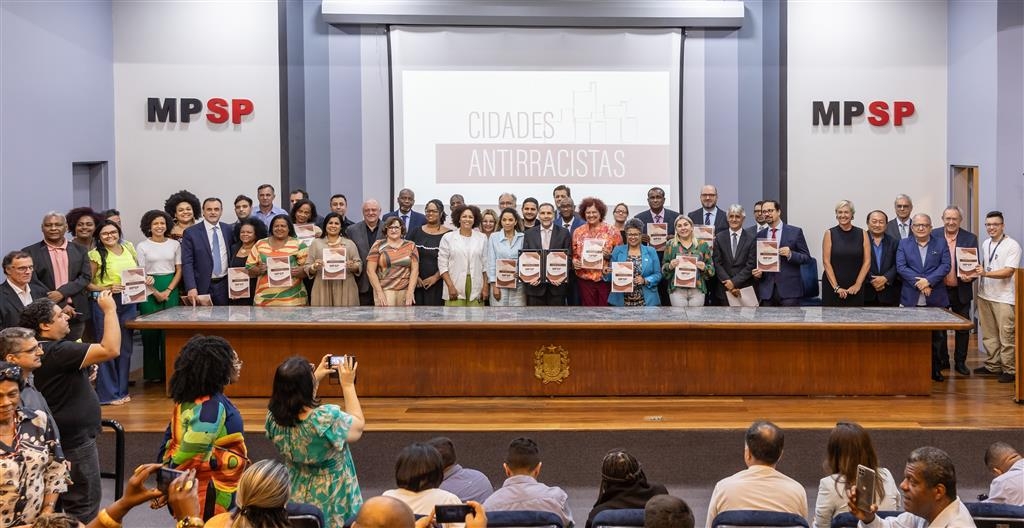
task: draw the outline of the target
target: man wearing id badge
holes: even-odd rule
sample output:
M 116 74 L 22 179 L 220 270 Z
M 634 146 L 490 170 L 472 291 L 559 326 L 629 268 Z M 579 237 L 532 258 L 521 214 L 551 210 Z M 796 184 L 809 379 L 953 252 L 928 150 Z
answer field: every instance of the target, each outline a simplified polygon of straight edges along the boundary
M 984 348 L 987 354 L 984 365 L 973 370 L 976 374 L 998 376 L 999 383 L 1011 383 L 1015 381 L 1014 338 L 1015 325 L 1014 314 L 1015 270 L 1021 263 L 1021 245 L 1004 233 L 1004 220 L 1001 211 L 992 211 L 987 214 L 984 225 L 989 238 L 982 243 L 977 271 L 979 286 L 977 297 L 977 305 Z

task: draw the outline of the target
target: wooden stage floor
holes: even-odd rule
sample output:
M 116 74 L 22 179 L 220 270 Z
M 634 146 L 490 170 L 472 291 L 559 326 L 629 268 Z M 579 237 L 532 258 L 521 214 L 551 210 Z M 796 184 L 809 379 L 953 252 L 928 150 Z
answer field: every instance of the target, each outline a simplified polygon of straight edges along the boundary
M 641 430 L 742 429 L 755 419 L 767 418 L 786 428 L 829 429 L 839 420 L 852 420 L 874 429 L 949 430 L 1024 429 L 1024 406 L 1012 400 L 1013 384 L 1000 384 L 992 377 L 960 376 L 950 370 L 945 382 L 934 383 L 929 397 L 729 397 L 487 398 L 361 398 L 369 431 L 438 431 Z M 132 391 L 132 401 L 125 405 L 103 407 L 103 417 L 118 420 L 130 432 L 162 432 L 167 424 L 172 404 L 164 395 L 162 385 L 140 383 Z M 248 431 L 262 431 L 264 422 L 266 398 L 236 398 Z M 972 368 L 982 365 L 972 337 L 968 366 Z M 341 400 L 324 399 L 340 405 Z

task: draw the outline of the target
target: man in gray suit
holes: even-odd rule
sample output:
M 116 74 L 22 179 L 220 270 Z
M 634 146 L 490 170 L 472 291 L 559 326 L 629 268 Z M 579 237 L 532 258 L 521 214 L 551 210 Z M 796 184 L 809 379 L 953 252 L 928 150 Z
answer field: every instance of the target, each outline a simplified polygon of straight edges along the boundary
M 905 194 L 898 194 L 894 202 L 895 218 L 887 223 L 886 233 L 893 237 L 897 242 L 912 235 L 911 226 L 912 223 L 911 216 L 913 209 L 913 205 L 910 197 Z
M 713 250 L 713 257 L 716 274 L 716 278 L 722 285 L 719 301 L 719 306 L 729 306 L 727 294 L 739 298 L 741 289 L 754 285 L 752 272 L 756 265 L 756 232 L 752 229 L 744 229 L 745 213 L 743 207 L 737 204 L 733 204 L 729 208 L 727 213 L 728 229 L 716 235 Z
M 371 246 L 380 236 L 380 219 L 381 207 L 378 201 L 373 198 L 362 203 L 363 220 L 348 227 L 346 233 L 356 246 L 361 260 L 365 263 Z M 356 277 L 359 288 L 360 306 L 374 306 L 373 293 L 365 272 Z

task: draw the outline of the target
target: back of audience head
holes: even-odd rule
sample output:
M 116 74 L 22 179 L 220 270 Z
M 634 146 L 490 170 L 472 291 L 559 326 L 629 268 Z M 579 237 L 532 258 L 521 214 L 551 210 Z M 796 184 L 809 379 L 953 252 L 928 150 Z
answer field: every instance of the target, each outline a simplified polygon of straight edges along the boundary
M 443 465 L 445 469 L 455 464 L 457 460 L 454 444 L 450 438 L 446 437 L 436 437 L 427 441 L 427 444 L 435 448 L 441 456 Z
M 429 444 L 417 442 L 403 448 L 396 459 L 395 472 L 396 485 L 400 488 L 414 492 L 418 492 L 439 487 L 443 480 L 443 474 L 444 466 L 442 458 L 439 452 Z
M 383 496 L 378 496 L 368 499 L 362 506 L 353 524 L 353 528 L 413 528 L 415 524 L 415 516 L 411 508 L 405 503 L 395 498 Z
M 662 494 L 655 496 L 648 500 L 644 509 L 644 528 L 693 528 L 695 522 L 693 512 L 685 501 L 674 496 Z
M 750 458 L 747 465 L 756 464 L 774 466 L 782 456 L 784 445 L 784 433 L 780 428 L 770 421 L 755 421 L 748 429 L 746 433 L 745 444 L 746 451 Z
M 315 383 L 313 369 L 308 360 L 298 356 L 293 356 L 280 364 L 276 369 L 272 387 L 272 393 L 268 404 L 268 408 L 274 421 L 282 427 L 291 427 L 298 424 L 300 414 L 304 408 L 317 406 L 320 402 L 314 397 Z
M 984 461 L 985 465 L 991 472 L 997 476 L 1007 472 L 1013 464 L 1020 460 L 1021 456 L 1015 448 L 1005 442 L 997 441 L 990 445 L 986 451 L 984 457 Z
M 509 446 L 504 465 L 507 475 L 535 474 L 539 472 L 541 465 L 539 445 L 533 440 L 525 437 L 522 437 L 512 440 Z
M 31 526 L 33 528 L 78 528 L 84 526 L 74 517 L 68 514 L 62 513 L 49 513 L 37 517 Z
M 222 392 L 226 386 L 237 379 L 239 365 L 236 354 L 228 341 L 218 336 L 195 335 L 186 342 L 175 361 L 169 384 L 171 398 L 178 403 L 192 402 L 201 397 L 208 396 Z
M 290 497 L 291 481 L 288 469 L 282 463 L 269 459 L 265 459 L 256 462 L 244 471 L 237 486 L 236 500 L 239 510 L 232 528 L 286 528 L 291 526 L 286 509 Z
M 640 482 L 646 485 L 647 479 L 640 462 L 631 454 L 622 449 L 613 449 L 604 456 L 602 463 L 602 480 L 598 496 L 602 496 L 609 485 L 632 485 Z
M 858 464 L 876 470 L 878 466 L 878 461 L 871 437 L 866 430 L 857 423 L 849 422 L 838 422 L 831 432 L 827 444 L 827 457 L 825 461 L 825 470 L 831 475 L 840 475 L 844 480 L 843 484 L 847 489 L 856 482 Z M 880 495 L 884 492 L 880 486 L 876 486 L 876 493 Z

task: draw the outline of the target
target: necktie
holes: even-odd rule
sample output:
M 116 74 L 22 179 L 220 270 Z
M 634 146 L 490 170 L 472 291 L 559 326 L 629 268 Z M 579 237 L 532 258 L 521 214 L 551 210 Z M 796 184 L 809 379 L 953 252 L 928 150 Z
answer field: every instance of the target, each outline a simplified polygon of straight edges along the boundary
M 732 237 L 732 253 L 735 258 L 738 244 L 738 234 L 733 232 Z
M 900 223 L 901 238 L 906 238 L 907 236 L 907 227 L 905 223 Z
M 776 240 L 776 234 L 777 228 L 771 228 L 771 236 L 772 240 Z
M 709 212 L 705 212 L 705 219 L 704 224 L 706 225 L 710 225 L 711 223 L 711 213 Z
M 662 223 L 662 218 L 663 218 L 661 214 L 658 214 L 654 216 L 654 223 Z
M 571 226 L 572 222 L 570 221 L 567 221 L 563 222 L 563 227 L 566 229 L 571 229 Z
M 546 250 L 550 249 L 550 243 L 551 229 L 542 229 L 542 236 L 543 239 L 542 244 L 542 249 Z
M 221 248 L 219 232 L 219 226 L 215 225 L 213 228 L 212 237 L 213 237 L 212 241 L 213 271 L 213 276 L 219 276 L 223 273 L 220 255 L 220 248 Z
M 402 214 L 401 217 L 402 221 L 406 228 L 407 232 L 409 227 L 408 218 L 409 214 Z

